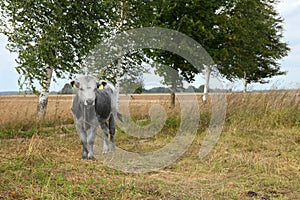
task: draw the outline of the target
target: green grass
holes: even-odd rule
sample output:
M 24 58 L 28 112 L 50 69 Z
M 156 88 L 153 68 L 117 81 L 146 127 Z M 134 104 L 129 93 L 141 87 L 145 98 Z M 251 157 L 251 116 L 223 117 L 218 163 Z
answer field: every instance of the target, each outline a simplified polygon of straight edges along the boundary
M 30 138 L 21 140 L 11 139 L 2 139 L 0 157 L 1 161 L 0 170 L 2 176 L 0 180 L 0 198 L 7 199 L 144 199 L 254 199 L 248 196 L 248 192 L 255 192 L 257 200 L 263 197 L 271 199 L 300 199 L 300 182 L 298 178 L 300 167 L 300 130 L 296 128 L 251 132 L 229 131 L 223 133 L 219 141 L 211 153 L 203 159 L 198 159 L 198 151 L 203 139 L 204 133 L 199 133 L 189 150 L 179 160 L 159 171 L 141 174 L 128 174 L 108 167 L 97 161 L 84 161 L 80 159 L 81 147 L 77 134 L 73 127 L 67 127 L 63 133 L 53 127 L 52 134 L 35 134 Z M 162 134 L 149 142 L 142 143 L 141 149 L 145 148 L 149 151 L 164 142 Z M 119 131 L 116 136 L 119 145 L 127 142 L 127 138 Z

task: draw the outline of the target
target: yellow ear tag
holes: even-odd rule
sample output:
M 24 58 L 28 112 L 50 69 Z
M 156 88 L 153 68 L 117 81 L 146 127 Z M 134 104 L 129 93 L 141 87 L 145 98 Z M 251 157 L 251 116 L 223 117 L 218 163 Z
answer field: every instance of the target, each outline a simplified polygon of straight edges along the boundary
M 77 89 L 76 85 L 74 84 L 73 83 L 73 88 Z
M 102 84 L 100 85 L 99 85 L 98 89 L 101 90 L 104 88 Z

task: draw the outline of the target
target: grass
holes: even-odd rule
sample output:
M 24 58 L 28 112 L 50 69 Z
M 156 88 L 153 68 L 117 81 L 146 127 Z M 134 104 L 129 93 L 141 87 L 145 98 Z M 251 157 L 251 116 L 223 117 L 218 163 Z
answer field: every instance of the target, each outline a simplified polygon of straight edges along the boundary
M 18 126 L 13 124 L 13 120 L 8 124 L 2 124 L 0 138 L 0 199 L 250 199 L 300 199 L 300 183 L 299 179 L 300 163 L 300 126 L 299 99 L 297 91 L 282 93 L 278 92 L 253 94 L 228 94 L 227 99 L 227 115 L 224 130 L 216 146 L 205 158 L 199 159 L 198 154 L 205 135 L 205 128 L 209 123 L 210 104 L 201 105 L 201 122 L 195 139 L 185 154 L 175 162 L 162 169 L 154 172 L 134 174 L 124 172 L 108 167 L 100 161 L 81 161 L 81 146 L 74 126 L 69 124 L 68 114 L 58 120 L 51 119 L 55 113 L 49 114 L 50 125 L 44 124 L 25 128 L 20 131 Z M 135 152 L 148 152 L 163 147 L 174 137 L 174 133 L 178 128 L 180 120 L 176 111 L 168 110 L 168 101 L 161 96 L 162 105 L 166 107 L 168 119 L 160 133 L 148 139 L 139 139 L 128 135 L 117 129 L 116 138 L 117 146 Z M 132 101 L 131 110 L 133 119 L 142 126 L 150 123 L 147 113 L 150 105 L 142 106 L 139 100 L 143 96 L 134 96 L 138 101 Z M 3 134 L 8 129 L 12 132 L 18 132 L 14 135 Z M 65 114 L 70 107 L 65 105 L 61 112 Z M 9 118 L 6 114 L 2 118 Z

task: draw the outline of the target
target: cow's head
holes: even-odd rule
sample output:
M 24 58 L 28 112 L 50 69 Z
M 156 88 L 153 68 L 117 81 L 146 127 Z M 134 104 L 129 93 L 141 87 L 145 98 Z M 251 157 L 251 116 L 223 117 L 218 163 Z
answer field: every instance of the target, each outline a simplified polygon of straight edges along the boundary
M 84 105 L 93 105 L 95 104 L 96 92 L 99 88 L 103 88 L 106 84 L 106 82 L 104 81 L 98 81 L 95 77 L 91 76 L 80 76 L 75 80 L 71 81 L 71 86 L 78 89 L 78 93 L 77 93 L 80 100 L 80 101 L 84 103 Z

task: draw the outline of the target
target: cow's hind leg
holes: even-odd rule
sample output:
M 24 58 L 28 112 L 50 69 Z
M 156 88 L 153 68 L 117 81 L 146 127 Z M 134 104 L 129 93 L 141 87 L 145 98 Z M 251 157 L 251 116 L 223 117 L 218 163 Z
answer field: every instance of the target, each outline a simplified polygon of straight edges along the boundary
M 114 139 L 115 131 L 115 124 L 114 117 L 112 114 L 109 119 L 109 125 L 110 141 L 110 151 L 114 151 L 115 149 Z
M 102 122 L 101 125 L 101 127 L 103 131 L 103 137 L 104 135 L 103 140 L 103 151 L 104 155 L 106 153 L 108 153 L 108 126 L 106 122 Z

